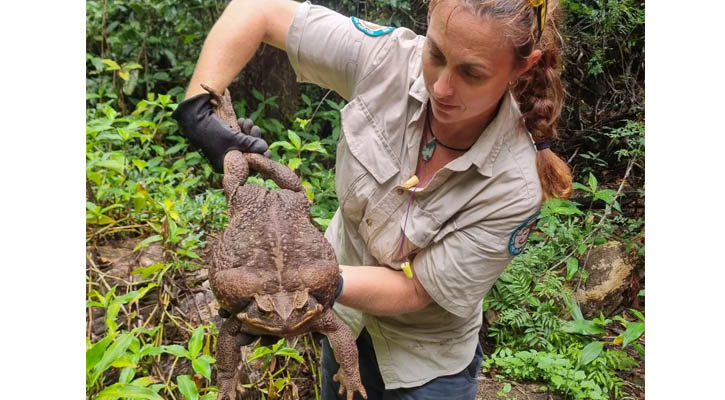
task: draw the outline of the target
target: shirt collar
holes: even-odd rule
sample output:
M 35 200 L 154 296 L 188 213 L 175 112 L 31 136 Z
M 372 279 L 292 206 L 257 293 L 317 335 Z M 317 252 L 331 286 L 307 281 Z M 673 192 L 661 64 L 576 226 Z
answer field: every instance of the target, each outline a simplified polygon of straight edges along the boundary
M 511 92 L 505 91 L 501 104 L 495 117 L 488 125 L 471 148 L 462 156 L 447 165 L 448 169 L 455 171 L 465 171 L 473 164 L 481 174 L 488 177 L 492 176 L 494 163 L 501 149 L 505 135 L 514 130 L 521 114 Z M 420 108 L 413 118 L 417 120 L 424 115 L 425 108 L 429 97 L 425 87 L 422 72 L 410 87 L 409 96 L 420 102 Z

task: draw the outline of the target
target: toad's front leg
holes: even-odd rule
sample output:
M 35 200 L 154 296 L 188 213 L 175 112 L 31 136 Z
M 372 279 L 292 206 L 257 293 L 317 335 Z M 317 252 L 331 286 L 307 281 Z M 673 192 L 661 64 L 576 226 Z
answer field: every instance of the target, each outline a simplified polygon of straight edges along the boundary
M 240 376 L 238 367 L 240 359 L 240 349 L 236 342 L 236 337 L 241 327 L 241 322 L 232 316 L 224 322 L 218 336 L 217 350 L 216 353 L 218 374 L 217 372 L 217 385 L 219 392 L 217 400 L 236 400 L 236 387 L 239 382 Z
M 334 315 L 332 310 L 326 310 L 319 318 L 316 322 L 316 326 L 312 328 L 327 336 L 333 350 L 334 356 L 340 368 L 333 378 L 340 383 L 339 395 L 346 391 L 346 400 L 352 400 L 355 391 L 359 391 L 363 398 L 367 399 L 366 392 L 361 382 L 358 361 L 358 352 L 355 340 L 349 327 Z

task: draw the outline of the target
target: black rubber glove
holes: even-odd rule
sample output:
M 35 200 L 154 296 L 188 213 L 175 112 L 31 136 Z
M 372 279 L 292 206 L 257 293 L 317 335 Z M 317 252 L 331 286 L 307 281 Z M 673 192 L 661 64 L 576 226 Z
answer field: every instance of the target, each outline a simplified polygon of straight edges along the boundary
M 246 126 L 240 123 L 245 133 L 236 134 L 230 126 L 214 114 L 211 102 L 212 94 L 204 93 L 195 96 L 181 102 L 171 116 L 176 119 L 183 132 L 193 145 L 200 148 L 216 172 L 223 173 L 223 163 L 224 157 L 228 151 L 233 150 L 263 154 L 268 148 L 267 143 L 262 139 L 248 134 L 253 133 L 259 134 L 259 128 L 252 125 L 251 120 L 239 120 L 245 122 Z

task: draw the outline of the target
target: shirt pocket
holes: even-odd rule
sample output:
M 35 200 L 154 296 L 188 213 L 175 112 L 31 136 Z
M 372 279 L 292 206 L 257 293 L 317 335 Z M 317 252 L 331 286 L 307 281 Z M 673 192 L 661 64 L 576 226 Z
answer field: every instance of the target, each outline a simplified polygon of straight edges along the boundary
M 342 129 L 343 133 L 337 147 L 336 180 L 336 186 L 340 207 L 346 220 L 355 224 L 363 223 L 362 218 L 370 201 L 374 201 L 379 188 L 399 172 L 400 161 L 394 153 L 385 137 L 384 126 L 369 111 L 362 98 L 357 96 L 341 110 Z

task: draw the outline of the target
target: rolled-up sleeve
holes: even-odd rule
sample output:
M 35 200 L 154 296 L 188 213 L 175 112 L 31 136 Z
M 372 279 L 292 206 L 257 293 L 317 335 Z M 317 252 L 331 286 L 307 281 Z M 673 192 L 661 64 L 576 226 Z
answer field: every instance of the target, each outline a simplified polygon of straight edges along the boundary
M 354 96 L 356 84 L 381 62 L 381 52 L 389 50 L 390 35 L 371 37 L 358 30 L 349 18 L 324 7 L 303 3 L 296 8 L 292 24 L 286 38 L 286 46 L 288 57 L 299 82 L 310 82 L 335 91 L 348 101 Z
M 417 277 L 431 298 L 446 311 L 463 318 L 481 310 L 481 302 L 513 257 L 507 252 L 507 240 L 500 236 L 491 234 L 479 224 L 451 232 L 441 240 L 426 248 L 415 257 L 413 266 Z

